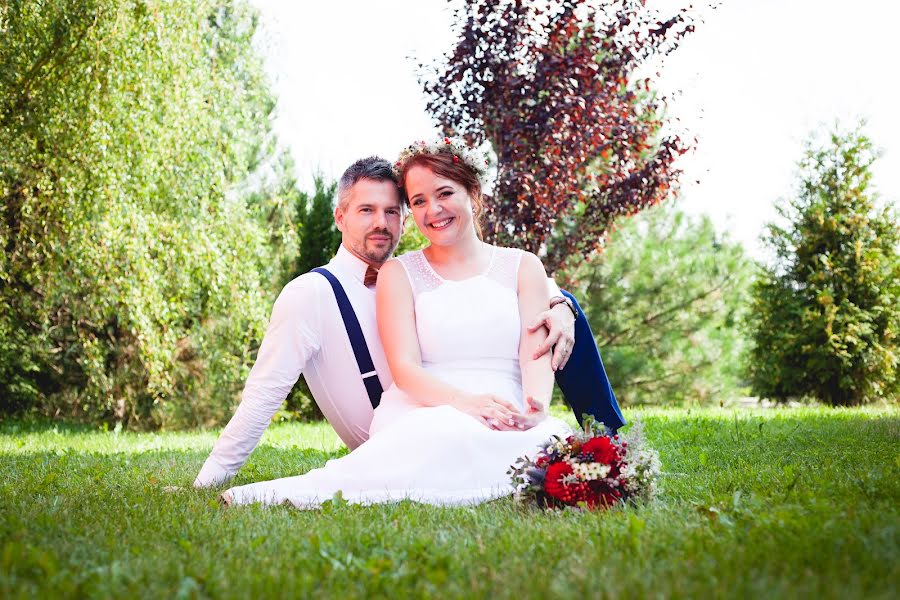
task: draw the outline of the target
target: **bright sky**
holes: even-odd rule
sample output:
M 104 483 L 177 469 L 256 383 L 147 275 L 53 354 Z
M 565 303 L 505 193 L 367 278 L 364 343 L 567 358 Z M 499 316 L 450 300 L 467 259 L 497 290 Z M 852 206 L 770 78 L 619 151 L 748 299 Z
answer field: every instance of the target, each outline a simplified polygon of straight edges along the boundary
M 682 92 L 670 106 L 670 116 L 680 118 L 680 125 L 699 140 L 695 152 L 684 158 L 682 206 L 692 214 L 706 214 L 757 257 L 762 256 L 759 239 L 764 223 L 775 218 L 774 201 L 792 192 L 794 166 L 811 131 L 826 128 L 838 120 L 848 125 L 863 116 L 868 122 L 867 132 L 885 153 L 875 169 L 875 185 L 882 195 L 900 202 L 900 113 L 897 109 L 900 83 L 895 73 L 900 6 L 890 0 L 725 0 L 717 10 L 702 10 L 705 21 L 665 63 L 657 87 L 662 93 Z M 451 17 L 445 0 L 332 0 L 320 4 L 285 0 L 251 0 L 262 12 L 262 47 L 279 101 L 276 131 L 296 159 L 301 186 L 311 187 L 311 173 L 317 168 L 334 179 L 355 159 L 375 153 L 391 160 L 412 140 L 433 138 L 437 131 L 424 110 L 424 99 L 415 77 L 416 62 L 430 62 L 452 46 Z M 673 11 L 689 2 L 651 0 L 647 3 Z

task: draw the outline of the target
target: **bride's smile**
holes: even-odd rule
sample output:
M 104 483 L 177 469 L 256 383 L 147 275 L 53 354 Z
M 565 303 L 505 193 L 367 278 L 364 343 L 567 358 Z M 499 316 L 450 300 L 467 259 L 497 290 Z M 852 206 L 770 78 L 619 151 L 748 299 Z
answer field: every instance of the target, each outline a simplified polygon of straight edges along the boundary
M 436 222 L 432 222 L 427 225 L 433 229 L 443 229 L 450 225 L 453 220 L 453 216 Z

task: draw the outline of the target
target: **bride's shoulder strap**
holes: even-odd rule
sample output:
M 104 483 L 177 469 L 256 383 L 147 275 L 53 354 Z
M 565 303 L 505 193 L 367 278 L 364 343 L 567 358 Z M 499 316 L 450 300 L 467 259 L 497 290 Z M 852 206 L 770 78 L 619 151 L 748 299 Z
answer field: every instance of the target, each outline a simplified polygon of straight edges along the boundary
M 523 251 L 518 249 L 502 247 L 497 246 L 495 250 L 494 258 L 488 275 L 492 279 L 511 289 L 516 290 L 518 285 L 518 269 L 523 255 Z
M 439 286 L 441 282 L 429 267 L 421 250 L 417 250 L 396 257 L 405 270 L 413 291 L 414 296 L 418 296 L 420 293 L 434 289 Z

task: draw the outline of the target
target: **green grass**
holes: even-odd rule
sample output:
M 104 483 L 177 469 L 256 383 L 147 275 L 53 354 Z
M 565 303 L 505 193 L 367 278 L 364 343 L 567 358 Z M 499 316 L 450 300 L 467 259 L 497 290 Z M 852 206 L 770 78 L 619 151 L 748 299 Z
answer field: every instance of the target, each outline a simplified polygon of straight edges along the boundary
M 475 508 L 441 509 L 406 503 L 377 507 L 329 506 L 319 512 L 303 512 L 284 507 L 218 507 L 215 490 L 164 492 L 165 485 L 188 486 L 215 440 L 215 432 L 147 434 L 104 432 L 80 427 L 12 422 L 0 423 L 0 596 L 291 597 L 436 596 L 478 598 L 569 597 L 764 597 L 889 598 L 900 585 L 898 500 L 900 496 L 900 413 L 896 408 L 840 410 L 807 408 L 767 410 L 642 410 L 648 440 L 660 451 L 666 473 L 660 498 L 651 505 L 599 513 L 527 511 L 507 499 Z M 284 424 L 271 427 L 235 483 L 301 473 L 344 451 L 327 425 Z

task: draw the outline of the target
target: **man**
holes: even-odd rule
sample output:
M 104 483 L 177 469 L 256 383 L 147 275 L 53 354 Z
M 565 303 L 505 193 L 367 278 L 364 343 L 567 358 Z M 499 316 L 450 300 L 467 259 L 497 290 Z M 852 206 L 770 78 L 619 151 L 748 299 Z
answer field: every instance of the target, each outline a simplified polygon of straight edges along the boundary
M 294 279 L 282 291 L 274 305 L 269 326 L 244 389 L 241 402 L 194 482 L 195 487 L 218 485 L 231 479 L 244 463 L 302 371 L 319 408 L 346 445 L 352 450 L 368 439 L 368 430 L 379 395 L 372 389 L 386 389 L 392 381 L 376 326 L 374 281 L 378 268 L 392 256 L 402 232 L 405 206 L 389 161 L 373 157 L 356 161 L 339 180 L 335 222 L 342 235 L 341 247 L 326 267 L 328 273 L 311 272 Z M 578 312 L 569 296 L 541 315 L 533 327 L 546 326 L 551 334 L 538 352 L 545 353 L 555 346 L 552 362 L 555 370 L 564 367 L 574 346 L 575 316 Z M 349 321 L 358 320 L 358 336 L 353 337 L 345 309 L 349 308 Z M 367 347 L 366 357 L 360 359 L 359 346 Z M 347 303 L 341 309 L 339 295 L 345 294 Z M 362 366 L 370 356 L 372 369 Z M 514 424 L 497 424 L 500 429 Z M 590 345 L 596 348 L 588 330 Z M 336 279 L 337 290 L 329 277 Z

